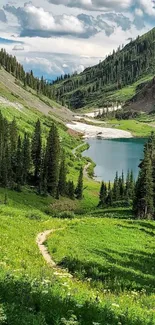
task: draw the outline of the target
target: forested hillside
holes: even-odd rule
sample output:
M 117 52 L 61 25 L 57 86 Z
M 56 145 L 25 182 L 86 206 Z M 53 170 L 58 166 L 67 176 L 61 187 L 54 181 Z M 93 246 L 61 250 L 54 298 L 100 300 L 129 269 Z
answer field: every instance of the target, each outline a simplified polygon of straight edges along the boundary
M 62 105 L 67 106 L 72 109 L 76 109 L 84 107 L 101 107 L 105 105 L 109 105 L 113 102 L 125 102 L 130 99 L 136 94 L 137 86 L 142 83 L 153 78 L 155 71 L 155 28 L 151 30 L 151 31 L 135 40 L 131 41 L 124 48 L 123 45 L 111 54 L 102 62 L 95 66 L 87 68 L 83 73 L 79 74 L 75 73 L 71 76 L 68 74 L 57 78 L 57 80 L 49 84 L 43 77 L 40 79 L 35 77 L 32 70 L 29 72 L 25 72 L 23 66 L 17 62 L 16 58 L 6 53 L 6 51 L 2 49 L 0 52 L 0 64 L 5 70 L 13 75 L 16 79 L 20 81 L 25 89 L 29 87 L 34 90 L 37 94 L 39 96 L 43 95 L 50 99 L 53 99 Z
M 96 106 L 102 106 L 116 100 L 121 101 L 131 98 L 134 94 L 137 85 L 134 86 L 134 91 L 130 89 L 126 89 L 126 86 L 131 85 L 138 81 L 141 83 L 141 79 L 145 77 L 145 80 L 150 79 L 154 76 L 155 70 L 155 29 L 151 29 L 153 30 L 131 42 L 124 47 L 119 47 L 117 51 L 108 56 L 104 61 L 93 67 L 87 68 L 84 72 L 79 75 L 75 74 L 71 77 L 66 76 L 63 78 L 58 78 L 53 87 L 53 94 L 58 101 L 65 103 L 72 109 L 76 108 Z

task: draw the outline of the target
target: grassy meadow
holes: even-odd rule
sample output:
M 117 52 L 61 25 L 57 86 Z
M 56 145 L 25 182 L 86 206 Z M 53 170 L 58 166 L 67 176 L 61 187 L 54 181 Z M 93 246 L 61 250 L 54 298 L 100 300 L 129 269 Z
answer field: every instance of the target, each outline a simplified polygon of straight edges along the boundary
M 27 325 L 27 324 L 54 325 L 73 324 L 92 325 L 97 324 L 116 325 L 151 325 L 155 323 L 154 304 L 155 295 L 154 290 L 154 227 L 153 222 L 139 222 L 132 220 L 127 220 L 103 218 L 106 214 L 100 211 L 100 218 L 74 215 L 68 214 L 72 219 L 53 218 L 46 213 L 45 207 L 50 203 L 49 198 L 41 200 L 30 193 L 24 193 L 17 194 L 9 192 L 7 204 L 4 200 L 5 192 L 1 189 L 0 194 L 0 284 L 0 324 Z M 73 278 L 66 276 L 62 277 L 54 270 L 48 266 L 39 252 L 36 242 L 37 234 L 48 229 L 59 229 L 49 237 L 47 243 L 48 249 L 57 263 L 66 268 L 73 274 Z
M 0 188 L 0 325 L 155 325 L 155 294 L 154 290 L 155 284 L 155 257 L 154 253 L 155 245 L 154 239 L 155 231 L 154 221 L 142 222 L 134 220 L 130 208 L 121 208 L 101 209 L 97 208 L 100 184 L 89 177 L 84 176 L 84 198 L 80 201 L 63 198 L 59 200 L 54 199 L 50 196 L 44 197 L 37 195 L 33 188 L 23 187 L 21 192 L 12 191 Z M 13 107 L 8 103 L 0 103 L 0 111 L 10 121 L 15 117 L 22 137 L 25 131 L 32 135 L 37 118 L 41 120 L 43 142 L 55 117 L 53 116 L 46 116 L 32 107 L 28 106 L 22 98 L 18 98 L 0 83 L 0 94 L 13 104 L 18 102 L 21 106 L 17 108 Z M 88 147 L 83 145 L 80 137 L 70 135 L 63 124 L 56 122 L 62 145 L 67 153 L 68 179 L 73 180 L 76 186 L 80 168 L 91 162 L 88 173 L 92 174 L 93 163 L 87 158 L 81 158 L 81 152 Z M 46 246 L 57 264 L 66 269 L 72 274 L 69 278 L 67 275 L 61 276 L 44 261 L 36 243 L 36 238 L 39 233 L 52 228 L 56 231 L 46 240 Z M 128 129 L 136 135 L 147 136 L 153 128 L 144 121 L 121 121 L 118 127 L 115 121 L 110 122 L 114 127 Z M 144 123 L 145 128 L 140 129 Z M 46 98 L 41 98 L 46 102 Z M 54 104 L 50 101 L 50 105 Z

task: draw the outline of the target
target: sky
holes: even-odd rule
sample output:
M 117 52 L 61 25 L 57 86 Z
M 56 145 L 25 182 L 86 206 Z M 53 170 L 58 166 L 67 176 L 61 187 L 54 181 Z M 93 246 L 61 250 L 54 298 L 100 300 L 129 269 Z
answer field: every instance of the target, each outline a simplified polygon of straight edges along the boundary
M 87 67 L 97 64 L 120 45 L 124 45 L 131 39 L 143 34 L 155 26 L 155 1 L 149 0 L 34 0 L 26 2 L 23 0 L 12 1 L 4 0 L 0 0 L 0 47 L 5 49 L 11 54 L 16 56 L 19 62 L 23 64 L 26 71 L 33 70 L 36 76 L 40 77 L 43 76 L 48 79 L 54 79 L 61 74 L 77 72 L 80 73 Z

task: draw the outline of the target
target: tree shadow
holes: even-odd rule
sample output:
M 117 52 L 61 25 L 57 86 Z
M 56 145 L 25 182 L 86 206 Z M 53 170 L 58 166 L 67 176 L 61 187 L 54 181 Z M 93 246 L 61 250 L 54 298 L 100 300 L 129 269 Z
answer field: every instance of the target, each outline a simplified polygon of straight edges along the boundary
M 140 224 L 135 223 L 134 222 L 135 226 L 133 225 L 129 226 L 131 225 L 127 225 L 119 224 L 117 225 L 120 226 L 122 228 L 131 229 L 135 229 L 141 231 L 150 236 L 153 237 L 155 236 L 155 232 L 154 231 L 150 231 L 144 228 L 146 227 L 145 224 L 139 223 Z M 135 225 L 140 225 L 145 226 L 140 228 L 138 227 Z M 152 229 L 154 227 L 148 227 L 148 229 Z
M 73 324 L 73 322 L 69 321 L 72 317 L 72 314 L 76 316 L 79 325 L 90 325 L 90 322 L 103 325 L 108 324 L 115 325 L 119 322 L 130 325 L 144 325 L 143 320 L 138 317 L 136 319 L 127 313 L 122 316 L 122 311 L 115 313 L 109 304 L 99 305 L 98 296 L 94 299 L 85 300 L 81 305 L 78 304 L 75 298 L 67 295 L 61 295 L 60 291 L 55 289 L 49 282 L 48 288 L 46 284 L 46 289 L 42 287 L 40 282 L 35 280 L 36 281 L 29 282 L 27 278 L 23 278 L 19 280 L 10 277 L 6 277 L 0 280 L 0 300 L 5 312 L 5 319 L 2 323 L 0 318 L 0 324 L 15 325 L 29 325 L 27 324 L 42 325 Z M 61 322 L 62 318 L 67 320 L 65 322 Z
M 101 257 L 106 261 L 102 264 L 98 262 L 89 262 L 85 260 L 81 260 L 70 257 L 64 258 L 60 265 L 68 268 L 70 272 L 76 274 L 81 278 L 90 278 L 95 281 L 100 281 L 103 283 L 103 287 L 105 287 L 113 291 L 136 290 L 140 290 L 144 289 L 150 293 L 155 291 L 155 253 L 151 254 L 142 251 L 126 252 L 120 252 L 113 250 L 109 249 L 101 250 L 95 249 L 90 252 Z M 113 257 L 117 255 L 117 258 Z
M 109 217 L 119 219 L 119 218 L 122 219 L 129 219 L 129 218 L 134 220 L 134 217 L 132 211 L 128 209 L 121 209 L 111 208 L 107 208 L 109 209 L 99 210 L 91 211 L 90 214 L 90 216 L 104 218 Z

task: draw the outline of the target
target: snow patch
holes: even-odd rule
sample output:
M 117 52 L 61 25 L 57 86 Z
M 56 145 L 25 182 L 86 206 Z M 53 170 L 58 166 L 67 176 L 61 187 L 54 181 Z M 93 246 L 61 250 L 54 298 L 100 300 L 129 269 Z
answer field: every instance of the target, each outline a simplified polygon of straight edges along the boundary
M 94 138 L 98 137 L 108 139 L 127 138 L 131 138 L 132 136 L 132 134 L 130 132 L 117 129 L 101 127 L 92 125 L 90 125 L 78 122 L 73 122 L 75 123 L 68 123 L 67 126 L 68 128 L 80 133 L 84 134 L 84 138 Z

